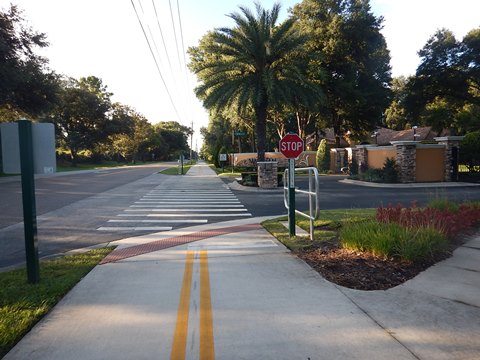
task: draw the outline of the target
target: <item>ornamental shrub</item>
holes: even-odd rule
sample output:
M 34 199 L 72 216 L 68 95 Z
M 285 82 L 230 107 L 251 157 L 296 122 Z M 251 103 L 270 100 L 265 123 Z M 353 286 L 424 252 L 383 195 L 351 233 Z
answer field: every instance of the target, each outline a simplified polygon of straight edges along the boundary
M 474 172 L 479 170 L 478 168 L 480 165 L 480 131 L 477 131 L 466 134 L 460 145 L 460 163 L 467 166 L 467 167 L 470 172 Z
M 316 165 L 319 172 L 324 173 L 328 172 L 330 168 L 330 147 L 327 142 L 326 139 L 322 139 L 318 147 L 316 155 Z
M 384 163 L 383 169 L 382 170 L 382 174 L 383 182 L 388 183 L 397 183 L 398 181 L 398 174 L 397 167 L 395 159 L 391 158 L 387 158 Z

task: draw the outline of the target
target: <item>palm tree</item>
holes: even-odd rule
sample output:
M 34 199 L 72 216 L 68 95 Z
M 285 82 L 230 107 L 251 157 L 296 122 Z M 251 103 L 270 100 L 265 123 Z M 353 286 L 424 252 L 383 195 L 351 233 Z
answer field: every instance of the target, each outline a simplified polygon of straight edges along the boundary
M 202 37 L 199 47 L 190 49 L 191 61 L 190 68 L 197 74 L 200 84 L 196 89 L 196 96 L 202 99 L 205 108 L 220 111 L 232 107 L 239 113 L 243 113 L 249 108 L 254 110 L 257 139 L 257 161 L 265 161 L 265 145 L 267 113 L 274 105 L 287 104 L 299 99 L 313 99 L 320 93 L 316 86 L 308 81 L 305 70 L 306 66 L 303 48 L 306 38 L 295 29 L 293 19 L 289 19 L 276 26 L 280 9 L 278 2 L 269 12 L 256 3 L 256 16 L 247 8 L 239 7 L 240 11 L 227 15 L 235 21 L 234 28 L 219 28 Z

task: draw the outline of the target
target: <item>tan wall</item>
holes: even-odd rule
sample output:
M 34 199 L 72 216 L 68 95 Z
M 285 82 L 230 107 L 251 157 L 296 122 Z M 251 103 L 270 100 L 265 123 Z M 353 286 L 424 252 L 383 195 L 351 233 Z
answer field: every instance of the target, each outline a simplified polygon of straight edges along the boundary
M 396 160 L 396 152 L 395 148 L 391 147 L 387 148 L 384 148 L 368 149 L 368 167 L 371 168 L 383 168 L 386 159 L 388 158 L 392 158 Z
M 233 154 L 235 166 L 256 166 L 257 153 L 237 153 Z M 316 151 L 305 151 L 299 155 L 298 160 L 295 161 L 295 167 L 303 167 L 307 166 L 307 160 L 308 162 L 308 166 L 315 166 Z M 278 163 L 279 167 L 287 167 L 287 160 L 284 155 L 279 152 L 265 152 L 265 159 L 275 159 Z M 228 155 L 231 157 L 231 154 Z
M 416 182 L 429 182 L 442 181 L 444 180 L 445 166 L 444 164 L 445 150 L 444 148 L 417 148 L 416 157 Z

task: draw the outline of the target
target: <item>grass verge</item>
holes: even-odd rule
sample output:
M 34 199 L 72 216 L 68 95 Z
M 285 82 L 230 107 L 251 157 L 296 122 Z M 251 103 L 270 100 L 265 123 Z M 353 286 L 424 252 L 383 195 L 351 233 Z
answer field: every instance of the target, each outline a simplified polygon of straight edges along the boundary
M 121 167 L 140 165 L 146 164 L 146 162 L 142 162 L 138 161 L 135 164 L 131 163 L 126 163 L 122 162 L 122 163 L 114 161 L 105 161 L 96 164 L 92 163 L 78 163 L 75 167 L 65 163 L 58 165 L 58 163 L 56 168 L 57 172 L 77 171 L 82 170 L 90 170 L 106 168 Z
M 269 232 L 290 249 L 295 252 L 307 250 L 313 247 L 318 247 L 320 244 L 338 240 L 338 230 L 346 224 L 373 220 L 375 215 L 375 209 L 337 209 L 333 210 L 323 210 L 319 219 L 314 221 L 314 239 L 312 242 L 309 237 L 298 236 L 290 237 L 287 228 L 279 222 L 286 221 L 288 217 L 282 217 L 265 221 L 262 224 Z M 308 219 L 296 216 L 296 224 L 308 232 L 310 224 Z
M 431 258 L 435 255 L 446 250 L 448 246 L 448 240 L 446 236 L 436 229 L 432 227 L 407 228 L 395 223 L 380 223 L 374 219 L 370 221 L 350 224 L 343 227 L 340 232 L 342 246 L 347 249 L 364 252 L 367 251 L 372 253 L 376 256 L 380 256 L 389 258 L 393 257 L 412 262 L 416 262 L 423 259 Z
M 180 175 L 180 164 L 179 166 L 175 166 L 167 168 L 159 172 L 162 174 L 167 175 Z M 183 175 L 185 175 L 195 163 L 191 164 L 184 163 L 183 168 Z
M 337 244 L 346 249 L 371 253 L 377 256 L 388 258 L 394 257 L 409 262 L 414 262 L 423 260 L 448 249 L 449 241 L 446 235 L 432 227 L 408 228 L 395 223 L 381 223 L 375 219 L 376 209 L 342 209 L 338 210 L 323 210 L 319 219 L 314 221 L 314 240 L 300 236 L 290 237 L 287 229 L 279 221 L 285 221 L 286 217 L 268 220 L 261 224 L 280 241 L 294 252 L 302 252 L 321 247 L 329 243 Z M 309 220 L 297 217 L 296 224 L 305 230 L 309 232 Z
M 114 248 L 109 247 L 93 250 L 83 253 L 40 262 L 40 281 L 37 285 L 27 283 L 26 268 L 0 273 L 0 359 L 36 324 L 57 302 Z

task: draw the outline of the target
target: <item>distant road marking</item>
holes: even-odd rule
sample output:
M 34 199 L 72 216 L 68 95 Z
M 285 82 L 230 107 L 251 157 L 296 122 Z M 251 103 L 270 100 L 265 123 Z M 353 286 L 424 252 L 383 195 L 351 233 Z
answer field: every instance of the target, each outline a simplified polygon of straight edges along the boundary
M 237 199 L 234 195 L 228 196 L 183 196 L 179 195 L 167 196 L 162 196 L 146 195 L 141 198 L 144 199 L 156 199 L 175 200 L 179 199 L 190 200 L 228 200 Z
M 130 205 L 131 208 L 180 208 L 178 209 L 184 208 L 187 206 L 191 208 L 222 208 L 226 205 L 218 205 L 214 204 L 214 205 L 193 204 L 171 205 L 158 205 L 145 204 L 141 205 Z M 226 204 L 231 208 L 241 208 L 245 207 L 243 205 L 231 204 Z
M 116 219 L 110 219 L 112 220 L 108 220 L 108 222 L 123 223 L 203 223 L 201 224 L 206 223 L 209 221 L 205 219 L 182 220 L 170 220 L 172 219 L 166 220 L 151 219 L 147 220 L 136 220 Z
M 191 190 L 187 191 L 165 190 L 152 190 L 148 193 L 151 194 L 185 194 L 183 195 L 192 194 L 232 194 L 232 192 L 228 190 Z
M 195 204 L 226 204 L 235 203 L 240 204 L 240 200 L 215 201 L 217 200 L 180 200 L 182 199 L 175 201 L 168 200 L 168 201 L 159 200 L 155 200 L 151 199 L 153 200 L 141 200 L 133 203 L 136 204 L 149 203 L 153 204 L 157 203 L 158 204 L 190 204 L 188 203 Z
M 176 324 L 171 353 L 170 360 L 185 360 L 187 335 L 188 331 L 189 305 L 191 288 L 194 257 L 194 251 L 187 251 L 184 274 L 180 297 L 179 307 L 178 307 Z
M 96 230 L 101 231 L 168 231 L 172 230 L 172 227 L 100 227 Z
M 206 250 L 201 250 L 200 253 L 200 360 L 212 360 L 215 358 L 214 353 L 214 343 L 213 328 L 212 313 L 211 298 L 210 283 L 208 265 L 208 256 Z
M 150 212 L 210 212 L 214 211 L 219 212 L 236 212 L 236 211 L 240 212 L 249 211 L 245 208 L 241 209 L 237 208 L 231 209 L 227 208 L 211 209 L 205 209 L 199 208 L 195 209 L 181 208 L 166 208 L 162 209 L 154 208 L 141 208 L 137 209 L 127 209 L 123 211 L 128 212 L 143 212 L 141 211 Z
M 244 216 L 253 216 L 249 213 L 227 214 L 213 214 L 206 213 L 202 214 L 119 214 L 115 216 L 124 217 L 143 217 L 141 216 L 148 217 L 223 217 Z

